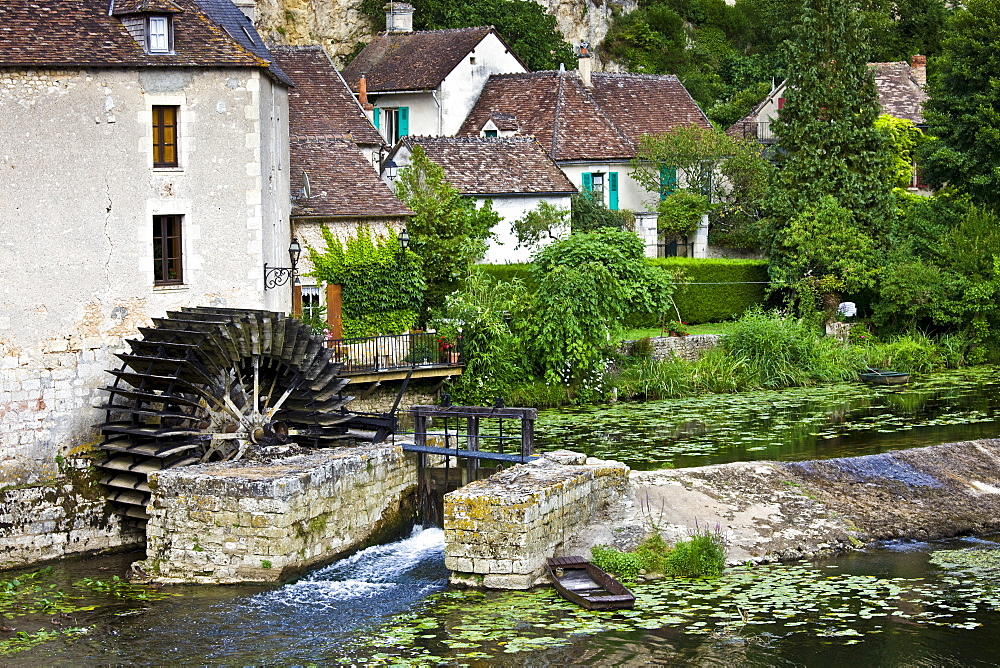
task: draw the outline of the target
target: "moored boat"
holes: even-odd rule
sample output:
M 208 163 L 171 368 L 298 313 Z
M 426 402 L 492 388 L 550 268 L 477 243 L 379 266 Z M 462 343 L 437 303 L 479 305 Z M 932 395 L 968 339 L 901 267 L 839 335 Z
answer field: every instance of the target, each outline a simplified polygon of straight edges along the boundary
M 861 381 L 869 384 L 882 385 L 900 385 L 908 383 L 910 378 L 910 374 L 905 372 L 897 372 L 885 370 L 869 368 L 867 372 L 860 373 L 859 377 Z
M 547 562 L 547 569 L 557 591 L 566 599 L 590 610 L 612 610 L 632 608 L 635 602 L 635 596 L 623 585 L 610 575 L 584 558 L 577 556 L 551 557 Z

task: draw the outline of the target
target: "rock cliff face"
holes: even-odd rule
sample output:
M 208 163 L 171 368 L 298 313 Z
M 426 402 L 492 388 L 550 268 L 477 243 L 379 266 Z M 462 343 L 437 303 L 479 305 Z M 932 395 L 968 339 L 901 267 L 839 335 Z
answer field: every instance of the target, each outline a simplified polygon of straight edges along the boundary
M 259 16 L 258 29 L 271 43 L 296 45 L 322 44 L 339 65 L 343 65 L 343 58 L 352 52 L 358 42 L 369 42 L 374 30 L 368 17 L 359 11 L 360 0 L 256 0 Z M 596 46 L 607 33 L 614 7 L 626 12 L 633 11 L 637 6 L 636 0 L 536 0 L 551 14 L 555 16 L 559 27 L 569 42 L 576 44 L 585 39 Z M 567 68 L 572 69 L 576 64 L 567 63 Z M 600 59 L 596 69 L 602 69 Z

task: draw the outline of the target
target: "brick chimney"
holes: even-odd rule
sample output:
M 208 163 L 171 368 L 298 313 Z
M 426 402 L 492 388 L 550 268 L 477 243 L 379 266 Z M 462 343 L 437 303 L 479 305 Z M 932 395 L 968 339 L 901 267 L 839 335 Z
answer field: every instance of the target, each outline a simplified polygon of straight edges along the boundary
M 579 75 L 583 84 L 586 88 L 593 88 L 592 77 L 592 58 L 589 52 L 589 43 L 585 41 L 580 43 L 580 51 L 578 57 L 578 69 Z
M 369 101 L 367 95 L 367 87 L 366 74 L 363 72 L 360 78 L 358 86 L 359 96 L 359 102 L 365 111 L 373 111 L 373 106 Z
M 926 87 L 926 65 L 927 57 L 924 55 L 915 55 L 911 58 L 910 67 L 910 72 L 911 76 L 918 84 L 922 88 Z
M 386 14 L 386 33 L 407 33 L 412 32 L 412 15 L 414 11 L 414 7 L 404 2 L 390 2 L 385 6 Z

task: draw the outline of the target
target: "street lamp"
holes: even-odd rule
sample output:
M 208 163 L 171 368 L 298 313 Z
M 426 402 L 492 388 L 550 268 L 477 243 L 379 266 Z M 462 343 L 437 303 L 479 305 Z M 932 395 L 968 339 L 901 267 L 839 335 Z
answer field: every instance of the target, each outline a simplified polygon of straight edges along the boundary
M 296 272 L 297 264 L 302 252 L 302 248 L 296 237 L 292 237 L 288 250 L 292 267 L 269 267 L 267 263 L 264 264 L 264 276 L 265 282 L 264 286 L 265 290 L 272 289 L 288 282 L 294 275 L 297 285 L 298 279 Z
M 383 165 L 383 169 L 387 178 L 391 181 L 397 177 L 398 173 L 398 166 L 393 160 L 389 159 Z
M 405 258 L 406 252 L 410 241 L 410 237 L 405 227 L 399 235 L 398 239 L 400 246 L 400 252 L 398 256 L 400 265 Z

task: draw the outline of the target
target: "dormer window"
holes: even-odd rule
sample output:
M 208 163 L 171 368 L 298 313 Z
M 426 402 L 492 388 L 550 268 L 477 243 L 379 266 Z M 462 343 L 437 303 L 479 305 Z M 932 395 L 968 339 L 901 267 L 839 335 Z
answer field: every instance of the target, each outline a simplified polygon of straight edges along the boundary
M 166 16 L 151 16 L 148 18 L 147 39 L 147 53 L 171 53 L 171 26 L 170 17 Z
M 114 0 L 112 7 L 112 14 L 119 17 L 124 27 L 146 54 L 172 54 L 174 50 L 174 16 L 182 13 L 183 9 L 170 0 Z

